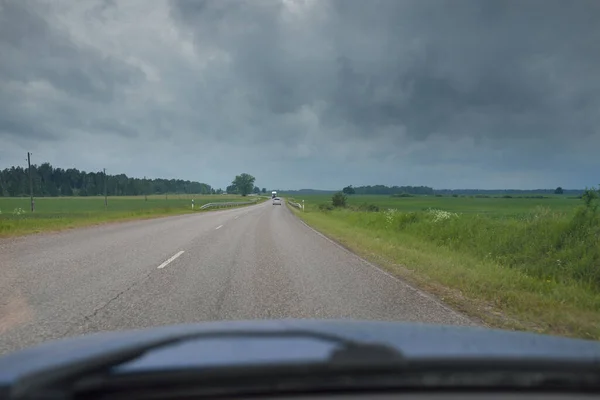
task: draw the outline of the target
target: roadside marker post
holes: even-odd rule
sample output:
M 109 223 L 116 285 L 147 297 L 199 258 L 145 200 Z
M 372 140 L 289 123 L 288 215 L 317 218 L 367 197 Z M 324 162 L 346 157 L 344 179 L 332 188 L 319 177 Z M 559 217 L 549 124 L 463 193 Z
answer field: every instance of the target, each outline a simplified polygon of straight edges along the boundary
M 31 166 L 30 157 L 31 153 L 29 152 L 27 153 L 28 169 L 29 180 L 30 198 L 30 202 L 31 212 L 33 213 L 35 210 L 35 203 L 33 195 L 32 171 Z
M 104 167 L 103 171 L 104 185 L 104 199 L 105 211 L 107 208 L 107 181 L 106 170 Z
M 192 199 L 192 209 L 194 209 L 194 199 Z

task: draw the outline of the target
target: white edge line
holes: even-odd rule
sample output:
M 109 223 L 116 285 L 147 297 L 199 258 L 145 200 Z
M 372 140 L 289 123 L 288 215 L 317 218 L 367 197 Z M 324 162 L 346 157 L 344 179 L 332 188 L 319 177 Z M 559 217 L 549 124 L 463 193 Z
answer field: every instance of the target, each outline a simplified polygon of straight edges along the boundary
M 184 253 L 184 251 L 180 251 L 157 267 L 157 269 L 161 269 L 165 267 L 170 263 L 176 259 Z
M 223 225 L 220 225 L 214 229 L 217 230 L 221 228 L 222 226 L 223 228 Z
M 394 275 L 384 270 L 380 267 L 366 260 L 333 240 L 309 225 L 296 216 L 292 215 L 296 218 L 296 220 L 318 235 L 331 243 L 343 251 L 353 256 L 361 261 L 366 265 L 402 284 L 419 295 L 432 301 L 450 313 L 462 319 L 479 326 L 481 325 L 466 315 L 459 312 L 447 305 L 441 300 L 429 294 Z

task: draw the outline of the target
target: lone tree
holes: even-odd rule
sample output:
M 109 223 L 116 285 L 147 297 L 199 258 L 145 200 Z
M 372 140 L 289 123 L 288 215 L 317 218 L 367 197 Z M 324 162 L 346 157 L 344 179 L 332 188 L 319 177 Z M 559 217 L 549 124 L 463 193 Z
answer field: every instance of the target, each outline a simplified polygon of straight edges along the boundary
M 253 190 L 254 195 L 255 194 L 259 194 L 260 192 L 260 188 L 256 186 L 255 186 Z
M 266 192 L 266 188 L 263 187 L 261 190 L 261 191 L 264 195 Z
M 341 192 L 336 192 L 332 197 L 332 205 L 335 207 L 346 207 L 346 202 L 347 198 L 345 194 Z
M 560 195 L 564 193 L 563 189 L 561 188 L 563 187 L 557 187 L 554 192 L 554 194 L 556 194 Z
M 226 193 L 231 194 L 237 194 L 238 192 L 238 188 L 233 184 L 231 185 L 226 187 Z
M 246 173 L 242 173 L 241 175 L 237 175 L 232 182 L 232 186 L 236 186 L 237 192 L 243 196 L 247 196 L 248 194 L 252 193 L 254 187 L 255 177 L 252 176 Z
M 345 194 L 350 195 L 355 194 L 355 190 L 352 185 L 350 185 L 348 186 L 343 188 L 342 192 Z

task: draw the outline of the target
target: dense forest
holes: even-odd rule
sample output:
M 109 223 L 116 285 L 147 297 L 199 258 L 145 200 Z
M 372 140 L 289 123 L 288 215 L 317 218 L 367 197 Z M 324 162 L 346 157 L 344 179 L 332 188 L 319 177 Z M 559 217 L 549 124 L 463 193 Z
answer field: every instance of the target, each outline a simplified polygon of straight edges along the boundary
M 419 195 L 433 195 L 434 191 L 432 188 L 424 186 L 397 186 L 375 185 L 373 186 L 360 186 L 356 187 L 350 186 L 344 188 L 345 192 L 349 192 L 351 194 L 355 194 L 388 195 L 405 193 Z M 336 192 L 336 190 L 326 190 L 304 189 L 298 190 L 283 190 L 282 192 L 290 195 L 313 194 L 332 194 Z
M 34 196 L 90 196 L 103 195 L 105 178 L 103 172 L 86 172 L 73 168 L 65 169 L 52 167 L 49 163 L 44 163 L 38 166 L 34 164 L 31 168 Z M 109 196 L 134 195 L 176 193 L 205 194 L 216 193 L 209 184 L 177 179 L 143 179 L 129 177 L 125 174 L 111 175 L 106 174 L 106 191 Z M 0 171 L 0 196 L 8 197 L 29 196 L 29 177 L 27 168 L 17 167 L 11 167 Z
M 555 194 L 558 189 L 532 189 L 528 190 L 512 189 L 492 189 L 488 190 L 484 189 L 434 189 L 424 186 L 394 186 L 377 185 L 373 186 L 361 186 L 357 187 L 349 186 L 344 188 L 346 194 L 384 194 L 391 195 L 404 193 L 418 195 L 433 195 L 433 194 L 450 196 L 451 195 L 544 195 Z M 300 195 L 333 194 L 337 190 L 301 189 L 299 190 L 284 190 L 281 192 L 290 195 Z M 583 189 L 562 189 L 561 193 L 565 195 L 578 196 L 583 193 Z
M 430 195 L 434 194 L 434 190 L 430 187 L 424 186 L 394 186 L 376 185 L 372 186 L 363 186 L 353 187 L 354 191 L 354 194 L 366 194 L 364 195 L 381 194 L 388 195 L 405 193 L 419 195 Z
M 558 189 L 532 189 L 528 190 L 512 189 L 504 189 L 506 190 L 499 189 L 495 190 L 491 189 L 490 190 L 478 189 L 443 189 L 439 190 L 435 190 L 435 194 L 450 195 L 456 194 L 457 195 L 523 195 L 527 194 L 536 195 L 542 195 L 555 194 Z M 578 196 L 583 193 L 583 189 L 562 189 L 560 194 Z

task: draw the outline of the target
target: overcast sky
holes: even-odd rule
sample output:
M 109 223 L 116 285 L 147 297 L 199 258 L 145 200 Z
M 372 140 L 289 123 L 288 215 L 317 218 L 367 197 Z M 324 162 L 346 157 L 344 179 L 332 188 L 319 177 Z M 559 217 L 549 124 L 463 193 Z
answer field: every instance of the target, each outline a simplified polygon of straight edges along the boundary
M 427 185 L 436 188 L 578 188 L 600 184 L 600 1 L 502 0 L 329 1 L 325 0 L 175 1 L 146 0 L 60 1 L 0 0 L 0 168 L 25 164 L 26 152 L 31 150 L 35 164 L 48 161 L 57 166 L 152 177 L 184 178 L 225 188 L 237 173 L 248 172 L 257 178 L 256 184 L 270 188 L 338 188 L 350 184 Z

